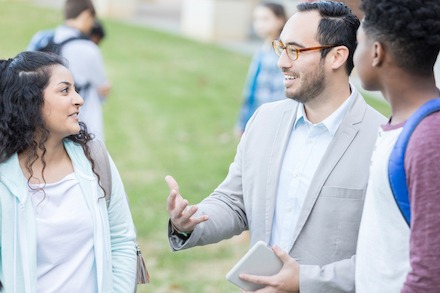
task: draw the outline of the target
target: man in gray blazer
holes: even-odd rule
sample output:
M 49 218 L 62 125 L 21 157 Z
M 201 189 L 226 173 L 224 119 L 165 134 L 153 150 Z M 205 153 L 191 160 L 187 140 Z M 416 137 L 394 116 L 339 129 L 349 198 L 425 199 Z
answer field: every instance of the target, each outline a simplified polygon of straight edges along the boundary
M 211 195 L 195 206 L 187 207 L 188 203 L 179 193 L 177 182 L 169 175 L 166 180 L 171 190 L 167 205 L 170 220 L 168 229 L 170 246 L 173 251 L 214 243 L 241 233 L 245 230 L 250 229 L 250 246 L 261 240 L 269 244 L 284 263 L 283 269 L 276 275 L 269 277 L 241 275 L 242 279 L 267 286 L 256 292 L 354 292 L 354 261 L 359 225 L 368 178 L 369 164 L 379 125 L 386 123 L 386 118 L 368 106 L 354 86 L 349 83 L 349 75 L 353 67 L 353 55 L 356 45 L 356 31 L 360 22 L 343 3 L 332 2 L 301 3 L 297 12 L 286 24 L 278 42 L 274 40 L 274 50 L 280 56 L 278 64 L 284 75 L 285 94 L 289 99 L 264 105 L 258 109 L 249 122 L 237 150 L 237 154 L 226 178 Z

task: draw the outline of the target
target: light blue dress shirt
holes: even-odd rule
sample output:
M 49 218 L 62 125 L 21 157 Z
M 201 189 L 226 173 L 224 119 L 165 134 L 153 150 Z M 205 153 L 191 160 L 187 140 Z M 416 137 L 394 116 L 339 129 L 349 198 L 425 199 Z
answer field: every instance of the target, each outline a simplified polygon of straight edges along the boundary
M 292 239 L 305 198 L 311 181 L 326 150 L 343 119 L 350 105 L 354 95 L 357 91 L 355 87 L 350 85 L 352 94 L 349 97 L 337 110 L 320 123 L 316 124 L 311 123 L 307 118 L 303 104 L 300 104 L 297 111 L 297 116 L 293 126 L 282 164 L 278 186 L 270 242 L 270 246 L 277 245 L 288 253 L 292 245 Z

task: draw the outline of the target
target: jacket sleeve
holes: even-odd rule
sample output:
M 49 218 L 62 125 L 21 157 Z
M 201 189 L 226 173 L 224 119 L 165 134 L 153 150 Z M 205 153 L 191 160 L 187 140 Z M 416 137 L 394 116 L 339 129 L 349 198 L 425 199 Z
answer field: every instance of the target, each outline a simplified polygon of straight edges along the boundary
M 300 283 L 300 292 L 303 293 L 326 292 L 330 293 L 355 292 L 355 261 L 356 257 L 354 254 L 350 259 L 346 259 L 329 264 L 321 267 L 317 265 L 300 265 L 299 281 Z
M 112 259 L 113 278 L 114 292 L 122 293 L 133 292 L 136 284 L 136 262 L 137 262 L 135 245 L 136 233 L 122 181 L 114 163 L 110 157 L 110 162 L 112 177 L 112 192 L 110 204 L 108 211 Z

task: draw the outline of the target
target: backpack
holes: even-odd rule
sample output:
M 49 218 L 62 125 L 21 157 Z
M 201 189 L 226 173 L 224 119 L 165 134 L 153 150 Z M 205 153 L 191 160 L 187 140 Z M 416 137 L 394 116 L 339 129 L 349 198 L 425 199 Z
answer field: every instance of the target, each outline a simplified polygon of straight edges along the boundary
M 95 163 L 95 167 L 96 171 L 100 176 L 101 180 L 101 184 L 106 192 L 105 199 L 108 210 L 111 200 L 112 185 L 110 164 L 107 150 L 104 143 L 99 140 L 93 140 L 88 142 L 90 149 L 90 154 Z M 136 284 L 145 284 L 150 282 L 150 278 L 143 258 L 141 252 L 141 250 L 137 241 L 135 241 L 136 248 L 137 252 Z M 125 193 L 128 204 L 129 202 L 129 197 Z M 134 292 L 136 292 L 137 287 L 136 285 Z
M 423 105 L 413 114 L 410 117 L 405 123 L 402 131 L 398 138 L 390 156 L 388 171 L 390 186 L 397 204 L 408 226 L 410 227 L 410 220 L 411 216 L 409 196 L 404 165 L 404 159 L 405 153 L 409 139 L 414 130 L 423 118 L 437 111 L 440 111 L 440 98 L 438 98 L 427 102 Z
M 69 38 L 60 43 L 54 43 L 54 36 L 55 32 L 52 28 L 52 30 L 45 30 L 38 32 L 35 36 L 31 41 L 31 43 L 28 47 L 29 50 L 35 51 L 39 51 L 48 53 L 52 53 L 57 55 L 61 55 L 61 50 L 64 45 L 72 41 L 79 40 L 88 40 L 88 37 L 84 35 Z M 78 94 L 82 90 L 86 90 L 92 85 L 88 82 L 80 87 L 76 82 L 75 85 L 75 89 Z M 82 94 L 83 99 L 85 100 L 87 91 L 84 91 Z

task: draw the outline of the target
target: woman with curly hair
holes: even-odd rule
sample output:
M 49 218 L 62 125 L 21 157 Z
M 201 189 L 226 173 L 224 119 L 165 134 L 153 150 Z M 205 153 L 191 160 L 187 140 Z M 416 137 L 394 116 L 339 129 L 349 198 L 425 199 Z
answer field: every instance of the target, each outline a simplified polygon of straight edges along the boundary
M 0 61 L 0 244 L 0 280 L 3 286 L 3 292 L 132 292 L 135 287 L 136 259 L 134 227 L 122 183 L 114 163 L 110 158 L 112 180 L 111 203 L 108 209 L 104 199 L 105 193 L 100 177 L 96 170 L 96 162 L 92 159 L 90 145 L 92 138 L 83 123 L 78 121 L 78 115 L 84 100 L 76 93 L 72 76 L 61 57 L 40 52 L 22 52 L 12 59 Z

